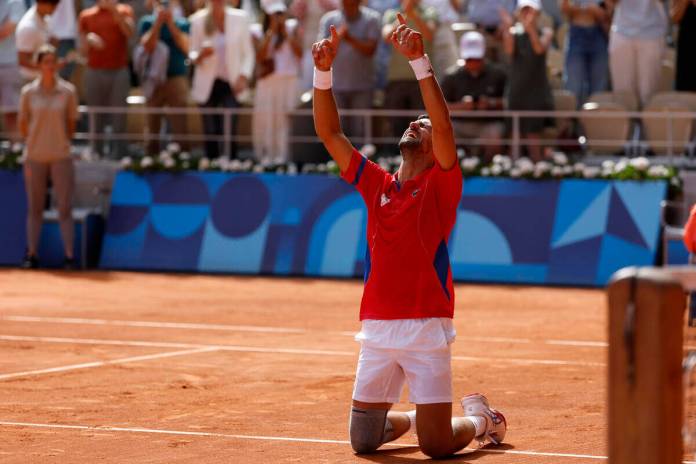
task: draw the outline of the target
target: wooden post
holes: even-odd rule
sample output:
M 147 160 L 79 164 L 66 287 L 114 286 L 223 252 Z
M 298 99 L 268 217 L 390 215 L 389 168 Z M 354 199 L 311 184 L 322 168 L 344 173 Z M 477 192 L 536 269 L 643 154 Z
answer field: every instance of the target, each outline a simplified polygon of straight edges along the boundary
M 656 268 L 626 268 L 614 274 L 608 289 L 609 328 L 609 463 L 614 464 L 679 464 L 682 460 L 683 389 L 682 385 L 683 329 L 686 300 L 681 284 L 668 273 Z

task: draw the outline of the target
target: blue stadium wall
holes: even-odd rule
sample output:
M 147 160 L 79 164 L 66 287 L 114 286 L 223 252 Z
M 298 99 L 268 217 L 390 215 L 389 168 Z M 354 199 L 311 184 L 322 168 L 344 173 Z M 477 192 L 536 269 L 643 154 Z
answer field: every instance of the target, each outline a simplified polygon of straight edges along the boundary
M 101 258 L 101 269 L 120 269 L 344 277 L 362 277 L 364 265 L 366 213 L 359 193 L 336 177 L 312 175 L 286 176 L 215 173 L 151 174 L 143 176 L 122 172 L 116 178 Z M 666 197 L 666 183 L 588 180 L 536 181 L 475 178 L 465 180 L 457 223 L 448 244 L 454 279 L 462 281 L 603 286 L 614 271 L 629 265 L 654 265 L 659 236 L 660 201 Z

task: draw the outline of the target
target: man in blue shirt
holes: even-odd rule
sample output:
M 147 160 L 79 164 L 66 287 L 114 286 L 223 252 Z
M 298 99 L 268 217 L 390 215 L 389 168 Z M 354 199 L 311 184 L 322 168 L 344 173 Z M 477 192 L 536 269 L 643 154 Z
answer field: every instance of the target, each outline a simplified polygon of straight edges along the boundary
M 184 107 L 188 106 L 189 86 L 187 75 L 186 59 L 189 49 L 189 23 L 186 19 L 174 17 L 168 1 L 164 0 L 157 0 L 153 13 L 141 18 L 138 28 L 140 43 L 148 53 L 153 53 L 159 41 L 163 42 L 169 50 L 169 57 L 166 80 L 155 88 L 151 96 L 147 101 L 148 107 Z M 149 134 L 156 136 L 148 142 L 148 151 L 155 154 L 159 151 L 156 137 L 160 130 L 162 114 L 154 113 L 148 115 Z M 185 114 L 173 114 L 167 116 L 173 137 L 187 135 L 186 118 Z M 181 142 L 182 147 L 187 147 L 187 142 Z

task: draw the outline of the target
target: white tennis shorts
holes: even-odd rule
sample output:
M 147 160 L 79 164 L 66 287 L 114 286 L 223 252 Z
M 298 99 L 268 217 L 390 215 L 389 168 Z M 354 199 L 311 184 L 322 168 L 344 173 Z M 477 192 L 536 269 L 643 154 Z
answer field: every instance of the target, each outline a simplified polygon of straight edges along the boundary
M 356 335 L 356 340 L 362 344 L 359 357 L 353 394 L 353 400 L 371 403 L 398 403 L 405 383 L 409 383 L 409 402 L 416 404 L 448 403 L 452 401 L 451 345 L 456 335 L 450 318 L 429 318 L 427 319 L 381 320 L 363 320 L 361 332 Z

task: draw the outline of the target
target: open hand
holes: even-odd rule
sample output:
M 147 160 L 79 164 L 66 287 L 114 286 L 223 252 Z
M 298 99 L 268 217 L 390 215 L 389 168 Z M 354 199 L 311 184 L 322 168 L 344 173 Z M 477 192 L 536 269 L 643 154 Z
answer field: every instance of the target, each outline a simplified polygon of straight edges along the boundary
M 401 13 L 397 13 L 397 17 L 399 24 L 397 28 L 391 33 L 390 41 L 396 50 L 403 55 L 409 60 L 414 60 L 423 56 L 424 54 L 424 49 L 423 38 L 421 33 L 407 26 L 404 18 Z
M 315 66 L 322 71 L 329 71 L 338 50 L 340 42 L 340 38 L 335 27 L 331 24 L 330 29 L 330 38 L 319 41 L 312 46 L 312 54 Z

